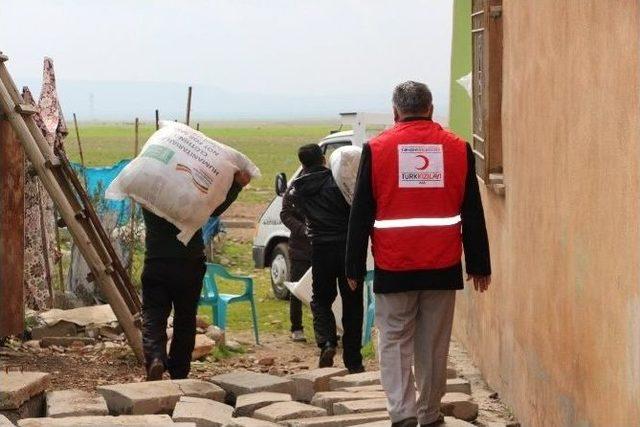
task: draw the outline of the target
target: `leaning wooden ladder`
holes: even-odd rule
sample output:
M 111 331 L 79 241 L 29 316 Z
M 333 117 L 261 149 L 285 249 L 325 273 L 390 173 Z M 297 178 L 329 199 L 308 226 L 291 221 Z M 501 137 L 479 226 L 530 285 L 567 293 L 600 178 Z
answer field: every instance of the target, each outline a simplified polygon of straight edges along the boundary
M 0 111 L 6 116 L 20 140 L 26 154 L 33 165 L 43 185 L 51 197 L 76 244 L 91 270 L 89 279 L 97 282 L 123 329 L 129 343 L 139 360 L 143 361 L 142 341 L 140 329 L 141 304 L 140 299 L 114 249 L 86 193 L 73 169 L 64 151 L 52 148 L 47 142 L 32 116 L 37 112 L 36 108 L 24 102 L 13 81 L 5 65 L 8 58 L 0 52 Z

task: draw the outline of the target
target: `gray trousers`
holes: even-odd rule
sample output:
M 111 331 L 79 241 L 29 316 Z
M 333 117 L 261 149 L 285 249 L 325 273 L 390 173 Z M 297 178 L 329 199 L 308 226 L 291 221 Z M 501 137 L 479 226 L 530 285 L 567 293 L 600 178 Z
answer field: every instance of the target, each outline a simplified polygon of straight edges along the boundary
M 376 309 L 375 320 L 379 333 L 379 353 L 381 373 L 381 381 L 388 399 L 388 409 L 392 422 L 397 422 L 407 418 L 417 417 L 420 424 L 426 424 L 436 421 L 439 416 L 440 402 L 446 390 L 446 371 L 455 302 L 455 291 L 417 291 L 386 294 L 376 294 Z M 415 375 L 411 369 L 415 362 Z M 415 397 L 417 388 L 420 397 Z

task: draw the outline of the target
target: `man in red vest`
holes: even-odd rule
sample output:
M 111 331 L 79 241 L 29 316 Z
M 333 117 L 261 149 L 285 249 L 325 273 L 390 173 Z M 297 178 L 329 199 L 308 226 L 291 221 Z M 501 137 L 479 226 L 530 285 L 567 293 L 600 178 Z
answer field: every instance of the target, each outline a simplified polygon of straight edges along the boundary
M 393 96 L 395 126 L 370 141 L 363 149 L 349 225 L 346 260 L 348 283 L 354 288 L 360 284 L 365 276 L 368 240 L 370 236 L 375 263 L 374 286 L 376 297 L 376 324 L 380 333 L 380 363 L 382 383 L 388 398 L 388 407 L 393 427 L 438 426 L 443 419 L 440 409 L 440 401 L 445 392 L 447 359 L 454 312 L 455 291 L 463 288 L 461 255 L 464 246 L 466 271 L 476 290 L 483 292 L 489 288 L 491 271 L 489 247 L 473 152 L 469 144 L 432 121 L 433 106 L 431 93 L 425 84 L 409 81 L 396 86 Z M 416 386 L 420 396 L 416 402 Z M 411 369 L 415 362 L 415 376 Z

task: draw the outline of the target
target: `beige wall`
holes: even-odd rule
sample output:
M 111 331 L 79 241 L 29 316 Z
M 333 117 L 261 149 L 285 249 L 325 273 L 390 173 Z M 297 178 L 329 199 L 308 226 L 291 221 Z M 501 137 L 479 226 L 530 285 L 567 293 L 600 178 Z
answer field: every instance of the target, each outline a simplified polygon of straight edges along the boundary
M 505 0 L 503 13 L 504 33 L 504 88 L 502 112 L 506 198 L 483 191 L 492 249 L 494 281 L 490 294 L 478 295 L 468 289 L 458 295 L 456 334 L 473 353 L 487 379 L 511 405 L 525 426 L 640 426 L 640 311 L 638 202 L 639 198 L 640 124 L 639 1 L 623 0 Z

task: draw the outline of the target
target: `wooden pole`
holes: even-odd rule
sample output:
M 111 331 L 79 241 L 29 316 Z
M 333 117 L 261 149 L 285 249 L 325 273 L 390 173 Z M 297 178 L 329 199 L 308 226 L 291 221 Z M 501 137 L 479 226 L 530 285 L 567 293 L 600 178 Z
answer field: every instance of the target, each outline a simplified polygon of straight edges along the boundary
M 24 330 L 24 187 L 25 182 L 24 171 L 24 153 L 20 143 L 9 122 L 0 117 L 0 287 L 0 337 L 21 334 Z
M 187 107 L 186 114 L 186 124 L 189 125 L 190 125 L 191 106 L 192 96 L 192 86 L 189 86 L 188 89 Z
M 199 121 L 196 125 L 196 130 L 198 130 L 199 132 L 200 128 L 200 124 Z
M 59 215 L 57 209 L 54 209 L 55 228 L 54 226 L 55 233 L 56 245 L 59 256 L 58 263 L 59 287 L 58 287 L 61 292 L 66 292 L 66 287 L 64 281 L 65 277 L 63 267 L 63 259 L 61 247 L 61 239 L 58 224 L 58 219 Z
M 159 128 L 159 111 L 157 108 L 155 111 L 155 126 L 156 132 Z
M 128 274 L 130 278 L 132 276 L 132 272 L 134 256 L 135 246 L 135 234 L 136 220 L 135 216 L 136 210 L 136 204 L 134 200 L 130 199 L 131 218 L 130 219 L 130 247 L 128 269 Z M 135 128 L 134 149 L 133 158 L 135 159 L 138 153 L 139 143 L 139 118 L 135 117 Z
M 73 113 L 73 117 L 75 129 L 81 164 L 83 180 L 85 185 L 85 188 L 88 192 L 88 188 L 85 165 L 82 148 L 81 141 L 79 133 L 79 129 L 77 121 L 77 118 L 75 113 Z

